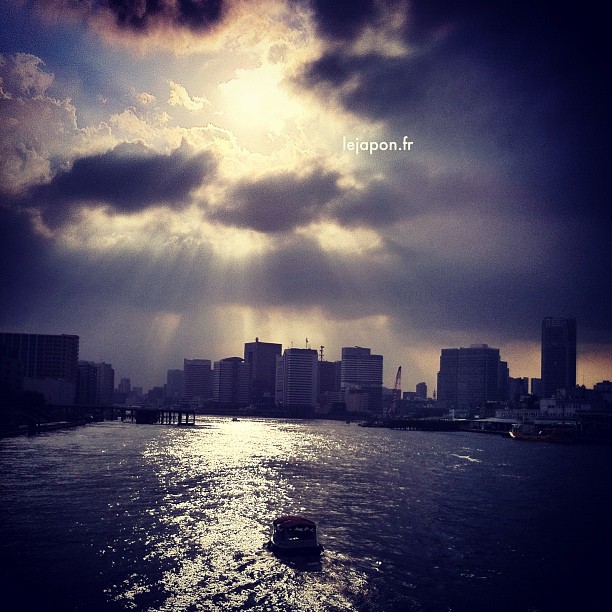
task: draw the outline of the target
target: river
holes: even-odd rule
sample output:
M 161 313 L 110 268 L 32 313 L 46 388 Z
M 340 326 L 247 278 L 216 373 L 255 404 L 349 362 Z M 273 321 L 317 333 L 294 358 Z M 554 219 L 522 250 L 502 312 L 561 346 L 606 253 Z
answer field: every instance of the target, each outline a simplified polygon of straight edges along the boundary
M 518 611 L 611 610 L 609 582 L 612 571 L 611 499 L 612 447 L 521 442 L 493 435 L 459 432 L 420 432 L 365 428 L 341 422 L 199 417 L 194 427 L 102 422 L 70 430 L 0 440 L 0 551 L 3 567 L 0 586 L 11 611 L 130 610 L 194 612 L 224 610 L 282 611 Z M 272 517 L 282 514 L 301 514 L 316 521 L 325 550 L 319 562 L 283 561 L 264 549 Z

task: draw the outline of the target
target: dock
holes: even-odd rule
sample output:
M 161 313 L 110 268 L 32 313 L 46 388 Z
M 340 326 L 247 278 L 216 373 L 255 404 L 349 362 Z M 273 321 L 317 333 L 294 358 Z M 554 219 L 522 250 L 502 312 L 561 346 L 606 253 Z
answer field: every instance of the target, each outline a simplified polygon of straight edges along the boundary
M 195 411 L 182 409 L 164 409 L 140 407 L 142 408 L 126 408 L 125 413 L 121 418 L 122 421 L 129 420 L 138 424 L 160 424 L 182 426 L 195 426 Z
M 482 433 L 502 435 L 507 435 L 511 427 L 511 422 L 505 421 L 482 419 L 456 419 L 434 418 L 377 418 L 358 424 L 363 427 L 379 427 L 398 430 L 417 431 L 465 431 L 477 433 Z

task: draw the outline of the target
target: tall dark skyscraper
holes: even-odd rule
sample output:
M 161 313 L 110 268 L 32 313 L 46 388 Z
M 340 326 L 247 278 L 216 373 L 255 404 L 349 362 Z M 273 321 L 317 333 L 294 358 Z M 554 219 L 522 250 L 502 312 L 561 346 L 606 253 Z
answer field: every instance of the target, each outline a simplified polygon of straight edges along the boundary
M 568 389 L 576 385 L 576 320 L 572 318 L 566 318 L 544 317 L 542 324 L 541 347 L 541 393 L 543 398 L 550 398 L 560 389 Z
M 467 348 L 452 348 L 442 349 L 440 360 L 440 370 L 438 374 L 438 401 L 445 403 L 448 408 L 475 408 L 492 401 L 499 401 L 506 398 L 504 391 L 507 378 L 507 364 L 501 361 L 499 349 L 483 345 L 473 345 Z
M 185 398 L 190 399 L 198 399 L 202 402 L 212 398 L 212 374 L 211 361 L 207 359 L 184 359 Z
M 282 344 L 262 342 L 257 337 L 255 342 L 245 343 L 244 350 L 244 362 L 248 365 L 250 372 L 250 388 L 251 400 L 256 402 L 265 397 L 274 399 L 276 370 L 276 358 L 282 354 Z
M 213 400 L 222 404 L 235 404 L 246 405 L 249 401 L 249 368 L 242 358 L 238 357 L 230 357 L 215 362 L 213 372 Z

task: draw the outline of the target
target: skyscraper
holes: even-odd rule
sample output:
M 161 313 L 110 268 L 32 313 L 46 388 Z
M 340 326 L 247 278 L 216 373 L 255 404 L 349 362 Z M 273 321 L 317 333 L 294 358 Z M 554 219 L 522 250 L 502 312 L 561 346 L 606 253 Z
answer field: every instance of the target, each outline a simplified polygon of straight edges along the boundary
M 544 317 L 542 324 L 541 347 L 541 398 L 552 398 L 559 389 L 569 389 L 576 385 L 576 320 L 572 318 L 566 318 Z
M 185 393 L 185 398 L 190 399 L 204 401 L 208 400 L 212 398 L 212 376 L 211 361 L 206 359 L 184 359 Z
M 319 394 L 328 393 L 339 393 L 340 389 L 341 365 L 340 361 L 333 362 L 323 361 L 318 361 L 318 380 Z
M 424 382 L 419 382 L 421 383 L 417 383 L 415 388 L 416 390 L 416 396 L 419 398 L 423 399 L 427 399 L 427 384 Z
M 368 411 L 374 414 L 382 414 L 382 391 L 383 369 L 383 355 L 372 355 L 369 348 L 359 347 L 343 347 L 341 355 L 341 388 L 346 393 L 350 390 L 366 392 L 368 397 Z
M 83 405 L 110 405 L 113 403 L 114 381 L 114 371 L 111 365 L 103 362 L 99 363 L 88 361 L 78 361 L 78 368 L 79 376 L 77 388 L 77 403 Z
M 440 368 L 438 375 L 438 401 L 444 403 L 449 408 L 463 408 L 478 407 L 488 402 L 501 400 L 505 398 L 505 385 L 507 378 L 507 364 L 500 361 L 499 349 L 489 347 L 485 344 L 471 346 L 467 348 L 453 348 L 441 349 Z
M 230 357 L 215 362 L 213 372 L 213 400 L 222 404 L 234 404 L 245 405 L 249 403 L 249 367 L 241 357 Z
M 317 365 L 318 355 L 316 350 L 310 349 L 291 348 L 284 351 L 283 356 L 277 357 L 276 383 L 276 402 L 282 405 L 295 413 L 311 413 L 317 404 L 318 388 L 318 370 Z
M 176 401 L 182 399 L 185 394 L 185 375 L 184 370 L 176 369 L 169 369 L 167 372 L 167 380 L 165 390 L 165 398 L 171 400 Z
M 76 384 L 78 376 L 79 335 L 57 335 L 35 334 L 7 333 L 2 332 L 0 336 L 0 345 L 4 345 L 6 350 L 20 363 L 23 376 L 38 379 L 43 379 L 47 378 L 64 380 Z
M 276 343 L 260 342 L 257 337 L 255 342 L 245 343 L 244 350 L 244 361 L 247 365 L 249 369 L 250 381 L 250 391 L 251 401 L 256 402 L 260 401 L 264 398 L 274 398 L 276 371 L 276 358 L 282 354 L 282 345 Z

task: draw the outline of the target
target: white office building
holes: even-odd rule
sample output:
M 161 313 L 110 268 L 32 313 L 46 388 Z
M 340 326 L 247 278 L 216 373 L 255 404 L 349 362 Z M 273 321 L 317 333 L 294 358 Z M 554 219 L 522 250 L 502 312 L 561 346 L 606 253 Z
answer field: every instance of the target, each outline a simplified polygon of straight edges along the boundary
M 280 404 L 293 411 L 312 411 L 317 404 L 318 390 L 318 377 L 317 372 L 318 354 L 316 350 L 308 349 L 291 348 L 285 350 L 282 356 L 277 357 L 276 384 L 276 403 Z

